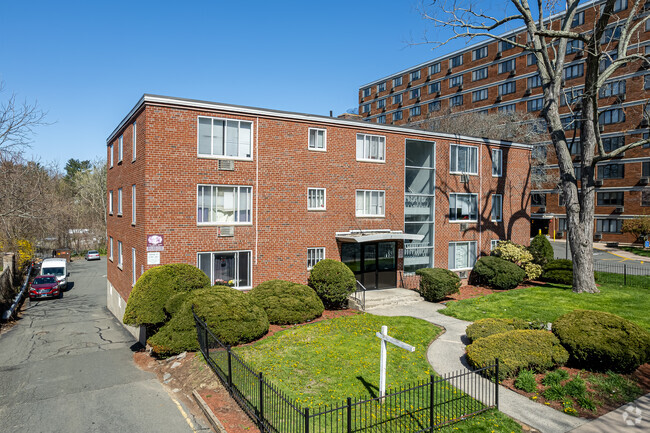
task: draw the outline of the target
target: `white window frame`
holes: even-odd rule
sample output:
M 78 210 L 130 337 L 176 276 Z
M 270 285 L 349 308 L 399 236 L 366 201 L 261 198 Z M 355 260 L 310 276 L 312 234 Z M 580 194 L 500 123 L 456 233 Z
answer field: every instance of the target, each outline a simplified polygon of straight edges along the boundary
M 421 77 L 421 71 L 419 70 L 415 70 L 417 71 L 411 71 L 409 77 L 411 82 L 419 80 Z
M 463 65 L 463 54 L 459 54 L 449 59 L 449 68 L 459 67 Z M 457 65 L 456 66 L 452 65 L 458 60 L 459 60 Z
M 385 115 L 381 115 L 376 117 L 376 123 L 381 124 L 385 124 L 386 122 L 386 117 Z
M 392 116 L 393 120 L 401 120 L 403 119 L 403 115 L 402 111 L 395 111 Z
M 362 96 L 365 97 L 369 97 L 371 94 L 371 88 L 369 87 L 362 89 Z
M 118 160 L 117 162 L 118 164 L 122 162 L 123 158 L 123 135 L 120 135 L 118 139 Z
M 109 168 L 113 168 L 114 164 L 114 155 L 113 150 L 113 146 L 112 142 L 109 146 Z
M 314 151 L 327 152 L 327 130 L 323 128 L 308 128 L 308 150 Z M 315 142 L 312 147 L 312 130 L 318 135 L 321 131 L 323 134 L 323 148 L 317 148 Z
M 196 204 L 197 226 L 249 226 L 253 224 L 253 186 L 247 185 L 197 184 L 196 195 Z M 239 213 L 241 212 L 240 205 L 240 192 L 243 187 L 249 189 L 249 194 L 248 207 L 250 215 L 250 221 L 241 222 L 239 221 L 203 221 L 199 222 L 199 208 L 201 204 L 199 192 L 201 187 L 210 187 L 210 204 L 209 209 L 216 209 L 214 202 L 215 193 L 213 195 L 214 188 L 222 187 L 223 188 L 236 188 L 236 199 L 234 199 L 234 203 L 235 207 L 234 212 L 235 218 L 238 218 Z
M 361 162 L 384 163 L 386 162 L 386 136 L 360 133 L 356 133 L 356 160 Z M 371 146 L 371 141 L 374 137 L 378 138 L 377 158 L 370 158 Z
M 123 269 L 123 248 L 122 241 L 119 241 L 118 239 L 118 259 L 117 266 L 119 269 Z
M 202 254 L 210 254 L 210 258 L 211 264 L 210 269 L 212 274 L 207 276 L 210 277 L 211 285 L 214 285 L 214 273 L 213 275 L 214 268 L 213 264 L 214 260 L 214 255 L 225 254 L 235 254 L 235 266 L 237 276 L 239 271 L 239 255 L 242 253 L 249 253 L 249 264 L 248 269 L 250 285 L 248 286 L 234 286 L 235 289 L 240 290 L 248 290 L 252 289 L 253 285 L 253 254 L 252 250 L 235 250 L 231 251 L 203 251 L 197 252 L 197 266 L 200 270 L 199 255 Z
M 448 253 L 448 263 L 449 270 L 454 271 L 468 270 L 473 268 L 477 258 L 477 241 L 455 241 L 453 242 L 449 242 L 448 251 L 453 244 L 455 251 L 456 245 L 467 244 L 468 260 L 469 267 L 457 268 L 455 265 L 455 256 L 454 259 L 454 266 L 449 266 L 450 262 L 450 258 Z M 474 253 L 472 257 L 472 246 Z
M 122 216 L 123 206 L 122 208 L 123 203 L 122 198 L 123 200 L 123 192 L 122 188 L 118 188 L 118 199 L 117 214 L 118 216 Z
M 478 146 L 463 145 L 457 144 L 450 144 L 450 174 L 463 174 L 478 175 Z M 456 160 L 455 164 L 452 164 L 452 147 L 460 148 L 461 147 L 473 149 L 475 150 L 470 150 L 467 154 L 467 163 L 468 171 L 465 172 L 451 169 L 453 166 L 458 167 L 458 151 L 456 151 Z M 471 161 L 471 152 L 475 153 L 475 157 L 476 164 L 475 171 L 471 171 L 470 163 Z
M 307 190 L 307 207 L 308 211 L 326 211 L 326 188 L 309 187 Z M 316 195 L 322 191 L 322 206 L 312 207 L 310 205 L 311 200 L 310 193 L 313 191 Z M 316 196 L 315 199 L 317 202 L 320 201 L 318 196 Z
M 501 222 L 503 219 L 503 198 L 502 194 L 492 194 L 491 222 Z M 496 207 L 496 212 L 495 211 Z
M 223 118 L 207 116 L 197 116 L 197 157 L 211 159 L 225 159 L 249 161 L 253 160 L 254 144 L 254 125 L 252 121 L 230 118 Z M 238 156 L 219 155 L 214 153 L 214 121 L 220 121 L 225 122 L 224 126 L 229 122 L 238 122 L 238 142 L 237 146 L 238 152 Z M 200 143 L 200 119 L 211 119 L 211 154 L 199 153 Z M 242 123 L 250 124 L 250 157 L 241 156 L 241 134 L 240 132 Z M 224 154 L 225 152 L 225 144 L 227 141 L 227 129 L 225 126 L 223 134 L 224 148 Z
M 326 258 L 325 251 L 326 253 L 325 247 L 313 247 L 307 249 L 307 269 L 310 270 L 314 267 L 315 264 L 322 260 Z
M 459 75 L 449 78 L 449 88 L 459 87 L 463 85 L 463 75 Z
M 472 81 L 478 81 L 483 80 L 488 78 L 489 74 L 488 67 L 483 67 L 472 71 Z
M 136 158 L 137 150 L 136 152 L 137 146 L 137 122 L 134 121 L 132 127 L 132 162 L 136 162 Z
M 503 154 L 502 149 L 492 149 L 491 153 L 492 157 L 492 177 L 502 177 L 503 167 Z M 495 161 L 497 161 L 497 167 L 495 167 Z
M 383 98 L 376 101 L 376 108 L 379 109 L 384 108 L 386 105 L 386 100 L 387 99 Z
M 498 64 L 498 74 L 508 73 L 516 69 L 516 64 L 515 59 L 508 59 Z
M 463 94 L 459 94 L 461 95 L 457 95 L 453 96 L 449 99 L 449 103 L 450 107 L 454 107 L 463 105 L 464 103 L 464 99 Z
M 502 240 L 498 239 L 494 239 L 490 240 L 490 251 L 493 251 L 498 245 L 498 243 Z
M 134 183 L 132 186 L 132 218 L 131 225 L 134 226 L 136 225 L 136 186 Z
M 421 107 L 418 105 L 409 108 L 409 115 L 412 116 L 417 116 L 421 114 Z
M 450 223 L 474 223 L 478 222 L 479 215 L 478 200 L 478 193 L 449 193 L 449 217 Z M 452 208 L 451 209 L 452 201 L 452 196 L 456 200 L 457 196 L 470 196 L 470 198 L 474 198 L 475 209 L 476 215 L 476 219 L 456 219 L 456 215 L 451 212 Z M 470 200 L 470 214 L 471 210 L 472 204 Z
M 477 102 L 482 101 L 488 99 L 488 89 L 486 88 L 484 89 L 480 89 L 472 92 L 472 102 Z
M 113 236 L 109 237 L 109 257 L 108 257 L 110 261 L 113 261 L 113 252 L 114 254 L 113 245 L 114 247 Z
M 402 93 L 401 93 L 394 95 L 392 98 L 392 102 L 393 104 L 397 104 L 402 102 Z
M 114 211 L 113 204 L 113 190 L 110 190 L 109 193 L 108 203 L 108 207 L 109 215 L 113 215 Z
M 355 217 L 368 217 L 372 218 L 379 217 L 384 218 L 386 211 L 385 190 L 369 190 L 357 189 L 355 192 Z M 377 192 L 377 207 L 379 207 L 381 200 L 381 205 L 382 213 L 373 214 L 368 212 L 371 209 L 366 209 L 365 206 L 367 202 L 366 197 L 368 195 L 370 195 L 370 200 L 372 203 L 372 194 Z M 359 211 L 359 193 L 362 193 L 363 197 L 363 209 L 361 213 Z M 369 206 L 372 207 L 372 204 Z
M 132 286 L 136 285 L 137 277 L 136 257 L 136 249 L 132 247 L 132 257 L 131 255 L 132 261 Z
M 432 75 L 440 72 L 441 71 L 441 67 L 440 62 L 438 62 L 429 66 L 429 74 Z
M 386 90 L 386 82 L 382 82 L 384 83 L 377 84 L 377 93 L 382 92 Z
M 474 61 L 479 60 L 488 56 L 488 47 L 486 46 L 482 46 L 484 47 L 477 48 L 473 50 L 472 51 L 472 60 Z
M 393 78 L 393 87 L 401 86 L 403 84 L 403 80 L 401 76 L 399 77 L 397 77 Z

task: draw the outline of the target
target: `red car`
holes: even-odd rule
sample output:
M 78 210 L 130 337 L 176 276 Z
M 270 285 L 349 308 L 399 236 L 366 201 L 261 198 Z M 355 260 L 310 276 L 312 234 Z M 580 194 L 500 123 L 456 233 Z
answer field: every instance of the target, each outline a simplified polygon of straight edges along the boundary
M 35 277 L 30 286 L 29 293 L 30 300 L 31 299 L 46 297 L 55 297 L 62 298 L 63 292 L 59 286 L 55 275 L 42 275 Z

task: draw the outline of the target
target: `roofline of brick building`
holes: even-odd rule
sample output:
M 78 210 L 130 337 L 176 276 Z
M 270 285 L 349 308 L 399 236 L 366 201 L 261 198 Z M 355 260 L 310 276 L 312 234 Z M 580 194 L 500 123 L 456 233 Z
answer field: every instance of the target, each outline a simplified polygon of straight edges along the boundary
M 108 146 L 119 134 L 124 127 L 129 124 L 132 117 L 145 105 L 160 105 L 177 106 L 198 109 L 216 110 L 255 116 L 282 118 L 308 122 L 326 123 L 342 126 L 417 135 L 425 137 L 477 143 L 482 143 L 504 147 L 510 147 L 531 150 L 532 145 L 502 140 L 493 140 L 485 138 L 435 132 L 401 126 L 394 126 L 371 123 L 361 120 L 351 120 L 325 116 L 300 113 L 237 105 L 190 99 L 148 94 L 144 94 L 136 104 L 107 138 L 106 142 Z

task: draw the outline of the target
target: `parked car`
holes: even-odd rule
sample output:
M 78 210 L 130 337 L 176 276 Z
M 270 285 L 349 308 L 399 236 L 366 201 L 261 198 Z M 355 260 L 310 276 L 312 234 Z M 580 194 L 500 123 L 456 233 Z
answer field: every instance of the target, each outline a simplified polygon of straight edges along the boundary
M 30 299 L 49 297 L 55 297 L 62 298 L 63 294 L 63 291 L 55 275 L 40 275 L 35 277 L 30 286 L 29 293 Z
M 100 255 L 98 251 L 94 250 L 90 250 L 86 253 L 85 258 L 85 260 L 100 260 Z
M 48 258 L 44 259 L 41 266 L 40 275 L 55 275 L 58 282 L 60 288 L 63 289 L 67 288 L 68 282 L 69 273 L 67 269 L 67 263 L 66 259 L 58 258 Z

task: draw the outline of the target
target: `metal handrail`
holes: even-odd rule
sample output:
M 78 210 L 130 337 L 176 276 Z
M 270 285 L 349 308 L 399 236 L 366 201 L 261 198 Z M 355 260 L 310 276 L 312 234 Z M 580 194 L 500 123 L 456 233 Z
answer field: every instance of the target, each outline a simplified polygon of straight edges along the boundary
M 356 280 L 357 286 L 357 287 L 354 293 L 353 298 L 357 300 L 361 305 L 361 311 L 365 311 L 366 296 L 366 292 L 367 290 L 360 281 Z
M 14 315 L 15 311 L 23 297 L 27 289 L 32 270 L 34 264 L 30 263 L 25 280 L 20 290 L 9 309 L 4 312 L 1 319 L 5 321 L 10 319 Z

